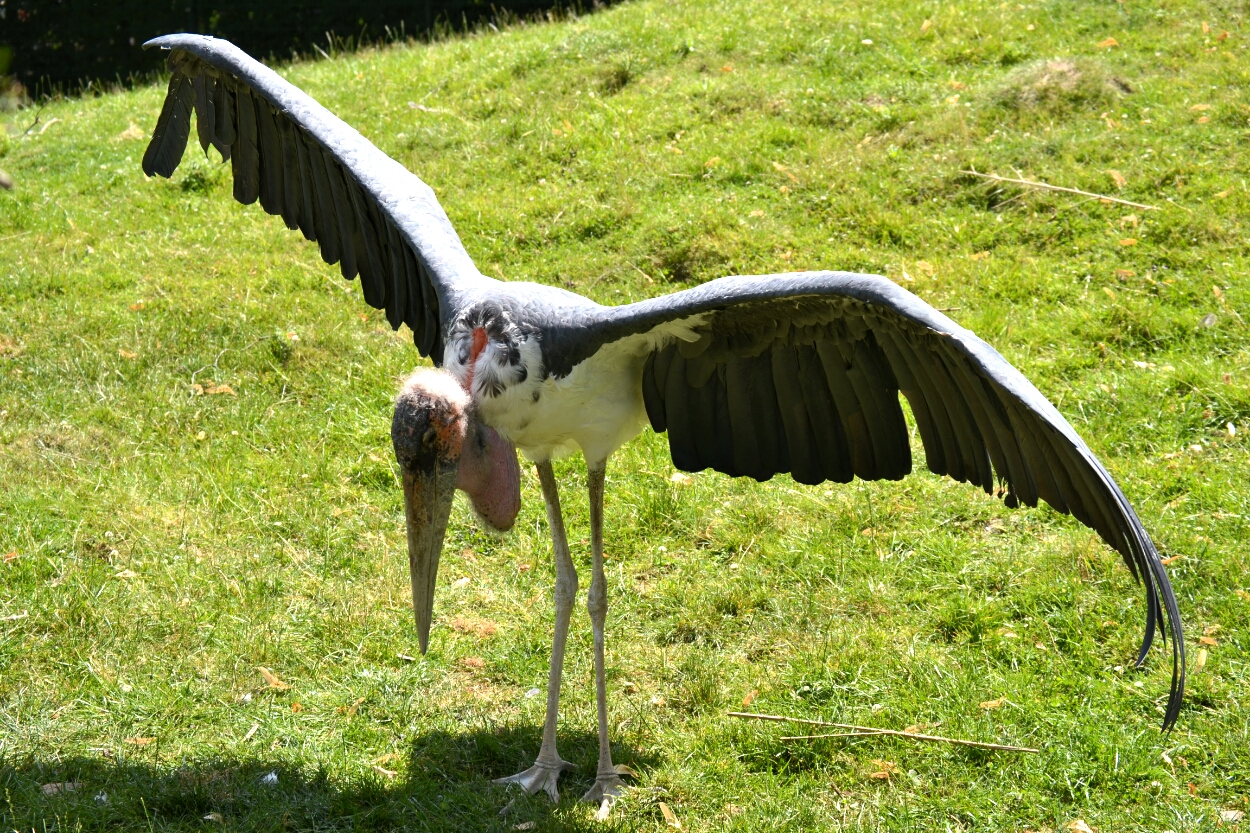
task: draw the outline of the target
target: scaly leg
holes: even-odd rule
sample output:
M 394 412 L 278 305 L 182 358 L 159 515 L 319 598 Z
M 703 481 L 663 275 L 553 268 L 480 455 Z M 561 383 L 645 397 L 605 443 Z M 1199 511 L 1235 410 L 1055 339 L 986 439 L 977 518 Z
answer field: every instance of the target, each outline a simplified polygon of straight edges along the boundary
M 607 710 L 604 646 L 604 628 L 607 610 L 606 583 L 603 567 L 603 506 L 605 463 L 588 466 L 588 473 L 593 571 L 587 602 L 593 630 L 599 741 L 600 751 L 595 784 L 584 796 L 582 800 L 600 805 L 600 817 L 605 818 L 614 799 L 620 795 L 626 786 L 615 769 L 611 758 Z
M 494 780 L 500 784 L 519 784 L 531 795 L 544 788 L 553 802 L 558 800 L 558 778 L 560 773 L 572 765 L 560 758 L 556 746 L 558 705 L 566 640 L 572 610 L 578 587 L 578 579 L 569 551 L 562 516 L 557 486 L 550 461 L 536 463 L 536 468 L 543 490 L 552 537 L 556 568 L 555 602 L 556 614 L 547 696 L 546 716 L 540 751 L 534 765 L 528 769 L 515 775 Z

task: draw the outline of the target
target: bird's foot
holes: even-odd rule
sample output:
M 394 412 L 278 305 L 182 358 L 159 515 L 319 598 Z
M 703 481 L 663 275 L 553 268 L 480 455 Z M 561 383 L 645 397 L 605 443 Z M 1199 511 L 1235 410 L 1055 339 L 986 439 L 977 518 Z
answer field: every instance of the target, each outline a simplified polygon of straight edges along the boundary
M 621 796 L 628 787 L 617 771 L 606 773 L 600 773 L 597 777 L 594 785 L 583 796 L 582 801 L 600 805 L 596 817 L 600 820 L 604 820 L 608 817 L 612 805 L 617 798 Z
M 546 761 L 540 759 L 532 766 L 524 771 L 511 776 L 495 779 L 493 783 L 505 785 L 515 784 L 521 786 L 528 794 L 534 794 L 541 790 L 545 790 L 550 798 L 554 802 L 558 801 L 558 778 L 561 773 L 573 765 L 553 755 L 554 760 Z

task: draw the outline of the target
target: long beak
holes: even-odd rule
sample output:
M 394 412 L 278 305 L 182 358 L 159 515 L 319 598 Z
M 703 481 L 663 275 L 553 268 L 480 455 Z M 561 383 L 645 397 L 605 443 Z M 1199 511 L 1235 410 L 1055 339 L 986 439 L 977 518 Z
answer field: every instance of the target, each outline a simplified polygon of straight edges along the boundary
M 435 464 L 433 473 L 403 471 L 403 484 L 411 581 L 415 616 L 421 653 L 425 654 L 428 648 L 437 571 L 442 547 L 454 497 L 458 462 Z

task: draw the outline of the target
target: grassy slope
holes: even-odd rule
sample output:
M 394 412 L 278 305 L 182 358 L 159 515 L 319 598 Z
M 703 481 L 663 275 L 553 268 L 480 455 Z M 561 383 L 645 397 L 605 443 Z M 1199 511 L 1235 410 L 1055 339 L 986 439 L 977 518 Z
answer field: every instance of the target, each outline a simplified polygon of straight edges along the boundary
M 644 433 L 609 467 L 610 685 L 616 754 L 642 774 L 613 819 L 623 829 L 660 829 L 663 799 L 690 829 L 1042 829 L 1080 818 L 1106 830 L 1213 829 L 1221 808 L 1250 808 L 1247 654 L 1250 625 L 1248 562 L 1250 350 L 1238 309 L 1247 304 L 1247 31 L 1234 3 L 909 3 L 648 2 L 573 21 L 293 66 L 285 74 L 431 183 L 484 272 L 566 285 L 607 303 L 643 298 L 723 274 L 840 267 L 886 273 L 985 336 L 1061 407 L 1118 478 L 1171 563 L 1194 657 L 1205 627 L 1214 639 L 1174 734 L 1157 732 L 1168 669 L 1157 651 L 1143 674 L 1130 670 L 1144 605 L 1126 569 L 1088 530 L 1048 509 L 1016 511 L 924 471 L 900 483 L 797 488 L 787 476 L 759 486 L 705 473 L 674 485 L 663 438 Z M 528 474 L 518 531 L 502 540 L 481 535 L 458 503 L 444 561 L 431 654 L 417 663 L 405 574 L 400 501 L 387 441 L 390 396 L 417 353 L 278 220 L 231 202 L 229 170 L 190 150 L 173 182 L 145 181 L 137 167 L 144 145 L 127 127 L 152 128 L 164 90 L 154 88 L 51 105 L 30 135 L 10 138 L 2 163 L 19 187 L 0 198 L 0 553 L 0 656 L 0 827 L 200 829 L 208 812 L 241 829 L 505 829 L 534 818 L 542 829 L 595 828 L 582 805 L 512 797 L 486 782 L 522 767 L 536 751 L 548 647 L 552 569 L 537 483 Z M 887 740 L 782 744 L 779 729 L 724 719 L 752 691 L 756 709 L 894 726 L 940 724 L 939 733 L 1043 746 L 1038 756 L 987 755 Z M 566 800 L 581 794 L 594 770 L 589 622 L 578 611 L 566 676 L 560 751 L 579 766 L 564 779 Z M 1013 106 L 1020 65 L 1051 56 L 1084 57 L 1087 77 L 1109 72 L 1132 86 L 1128 96 L 1096 89 L 1041 107 Z M 957 172 L 975 165 L 1163 206 L 1158 212 L 988 187 Z M 584 473 L 575 460 L 561 466 L 577 561 L 586 564 Z M 292 685 L 287 692 L 265 688 L 261 664 Z M 80 788 L 46 797 L 39 785 L 68 780 Z M 196 394 L 212 381 L 238 394 Z

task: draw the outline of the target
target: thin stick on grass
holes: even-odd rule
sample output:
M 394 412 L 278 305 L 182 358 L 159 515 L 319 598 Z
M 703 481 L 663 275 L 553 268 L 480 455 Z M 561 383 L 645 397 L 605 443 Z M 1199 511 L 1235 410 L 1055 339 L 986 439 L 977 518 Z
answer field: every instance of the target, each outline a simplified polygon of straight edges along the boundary
M 886 735 L 930 742 L 935 742 L 1003 751 L 1038 753 L 1039 749 L 942 737 L 881 728 L 755 713 L 729 712 L 730 717 L 831 727 L 851 731 L 846 733 L 824 735 L 792 736 L 783 737 L 782 740 L 804 740 L 831 737 Z
M 785 736 L 780 737 L 779 740 L 784 741 L 809 740 L 813 739 L 834 738 L 859 737 L 868 737 L 879 736 L 883 734 L 881 731 L 868 731 L 832 733 L 815 735 Z
M 1158 207 L 1129 201 L 1106 195 L 1035 181 L 1006 177 L 978 172 L 974 170 L 960 170 L 961 173 L 999 182 L 1015 184 L 1045 190 L 1074 194 L 1091 198 L 1146 210 L 1160 210 Z

